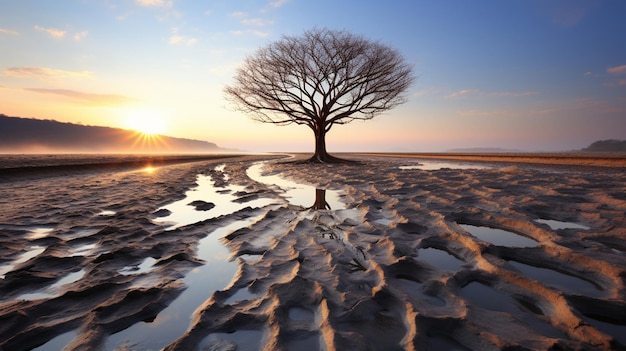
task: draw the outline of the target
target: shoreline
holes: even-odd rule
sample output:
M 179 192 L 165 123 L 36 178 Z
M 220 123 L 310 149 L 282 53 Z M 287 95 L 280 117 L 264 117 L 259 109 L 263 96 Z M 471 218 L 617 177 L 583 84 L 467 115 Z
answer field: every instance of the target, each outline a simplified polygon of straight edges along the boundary
M 486 162 L 524 163 L 529 164 L 580 166 L 626 168 L 626 153 L 622 152 L 593 153 L 579 152 L 547 153 L 467 153 L 386 153 L 372 152 L 374 153 L 345 153 L 354 155 L 365 156 L 385 157 L 414 158 L 467 161 Z

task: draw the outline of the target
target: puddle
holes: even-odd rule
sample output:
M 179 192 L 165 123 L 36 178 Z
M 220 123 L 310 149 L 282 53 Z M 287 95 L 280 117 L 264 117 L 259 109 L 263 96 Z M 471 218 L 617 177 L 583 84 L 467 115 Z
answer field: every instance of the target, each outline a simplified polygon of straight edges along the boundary
M 86 256 L 92 252 L 95 248 L 97 244 L 85 244 L 87 245 L 83 245 L 79 246 L 71 251 L 69 255 L 73 257 L 74 256 Z
M 575 223 L 571 222 L 567 222 L 554 220 L 540 219 L 533 220 L 538 223 L 547 224 L 552 230 L 565 229 L 579 229 L 588 230 L 591 228 L 590 227 Z
M 247 300 L 251 300 L 259 297 L 262 295 L 252 293 L 246 288 L 240 288 L 235 294 L 228 298 L 224 301 L 224 304 L 232 304 L 236 302 Z
M 339 191 L 321 189 L 317 189 L 313 186 L 302 184 L 283 178 L 278 175 L 262 175 L 262 169 L 265 163 L 257 163 L 249 167 L 247 171 L 248 177 L 257 182 L 277 187 L 284 191 L 284 198 L 291 204 L 305 208 L 338 210 L 336 209 L 345 209 L 345 204 L 340 201 Z
M 63 350 L 65 346 L 69 344 L 73 340 L 77 337 L 77 331 L 70 331 L 57 336 L 50 340 L 46 343 L 36 348 L 32 349 L 32 351 L 54 351 Z
M 524 264 L 514 261 L 508 261 L 509 264 L 519 271 L 525 276 L 529 278 L 534 279 L 546 285 L 557 288 L 568 293 L 593 297 L 601 297 L 605 295 L 605 293 L 592 283 L 585 280 L 546 268 L 540 268 Z
M 424 261 L 433 266 L 441 270 L 454 271 L 458 271 L 463 263 L 463 262 L 457 259 L 457 258 L 443 250 L 432 248 L 428 248 L 424 249 L 418 249 L 417 259 Z
M 157 261 L 153 258 L 151 257 L 147 257 L 149 258 L 144 259 L 142 263 L 136 266 L 127 266 L 119 270 L 119 273 L 123 275 L 128 275 L 139 274 L 144 273 L 149 271 L 153 268 L 152 265 Z
M 85 275 L 86 271 L 84 269 L 77 272 L 71 273 L 61 279 L 52 285 L 41 290 L 36 292 L 21 295 L 16 298 L 18 300 L 32 300 L 46 298 L 51 298 L 59 295 L 63 288 L 81 279 Z
M 616 337 L 614 338 L 623 344 L 626 344 L 626 325 L 614 324 L 597 320 L 589 317 L 584 316 L 583 319 L 590 324 L 599 330 L 611 336 Z
M 263 332 L 258 330 L 238 330 L 232 333 L 213 333 L 206 337 L 200 344 L 199 350 L 221 350 L 254 351 L 261 350 L 264 344 L 263 339 Z
M 496 290 L 479 282 L 472 282 L 460 289 L 459 295 L 469 300 L 474 304 L 480 307 L 488 310 L 508 313 L 512 315 L 516 318 L 526 323 L 526 325 L 548 337 L 557 338 L 562 338 L 566 337 L 560 330 L 548 323 L 538 318 L 532 313 L 525 308 L 521 307 L 517 301 L 510 296 Z
M 26 236 L 27 239 L 32 240 L 40 239 L 46 237 L 51 233 L 53 232 L 54 228 L 46 227 L 41 227 L 39 228 L 35 228 L 30 230 L 30 234 Z
M 190 324 L 195 310 L 211 297 L 215 291 L 225 289 L 230 283 L 239 268 L 237 261 L 229 261 L 230 251 L 219 241 L 222 237 L 256 222 L 266 215 L 261 215 L 240 220 L 215 230 L 199 241 L 197 257 L 205 261 L 204 265 L 197 267 L 188 273 L 183 280 L 187 287 L 169 306 L 159 313 L 155 320 L 150 323 L 142 322 L 137 323 L 126 329 L 110 336 L 105 344 L 105 350 L 116 350 L 125 343 L 131 342 L 139 349 L 149 349 L 158 350 L 163 348 L 185 333 Z M 152 279 L 148 273 L 142 281 L 146 286 L 152 283 L 158 283 L 159 279 Z M 248 290 L 244 288 L 234 295 L 242 297 Z
M 233 194 L 239 193 L 246 193 L 244 186 L 228 185 L 228 188 L 218 188 L 214 186 L 214 182 L 210 176 L 197 175 L 197 186 L 191 189 L 185 193 L 186 197 L 182 200 L 166 205 L 156 210 L 155 212 L 168 210 L 169 214 L 154 220 L 155 223 L 162 224 L 171 224 L 171 229 L 230 214 L 249 206 L 259 208 L 273 203 L 273 199 L 261 198 L 246 202 L 235 202 L 239 197 Z M 211 203 L 215 206 L 207 210 L 200 209 L 195 205 L 191 204 L 195 202 Z M 223 165 L 217 167 L 216 170 L 223 169 Z
M 291 307 L 288 311 L 288 315 L 289 319 L 296 321 L 313 321 L 314 319 L 314 313 L 306 309 L 299 307 Z
M 383 218 L 381 219 L 375 220 L 374 223 L 380 224 L 385 226 L 389 226 L 393 221 L 394 220 L 388 219 Z
M 326 348 L 320 348 L 320 335 L 316 334 L 311 335 L 303 337 L 295 337 L 285 342 L 285 346 L 286 350 L 298 351 L 311 350 L 322 350 Z
M 399 169 L 404 170 L 418 169 L 423 170 L 430 170 L 453 169 L 491 169 L 495 167 L 481 164 L 460 162 L 436 161 L 421 161 L 414 164 L 404 166 L 400 166 Z
M 481 226 L 476 226 L 464 224 L 460 224 L 461 227 L 472 235 L 482 240 L 490 243 L 494 245 L 512 247 L 536 247 L 539 243 L 531 239 L 518 234 L 500 229 L 492 228 Z
M 7 273 L 13 271 L 18 266 L 23 263 L 37 256 L 43 252 L 47 248 L 40 246 L 31 246 L 29 250 L 21 255 L 16 259 L 12 262 L 4 264 L 0 267 L 0 279 L 4 279 L 6 274 Z

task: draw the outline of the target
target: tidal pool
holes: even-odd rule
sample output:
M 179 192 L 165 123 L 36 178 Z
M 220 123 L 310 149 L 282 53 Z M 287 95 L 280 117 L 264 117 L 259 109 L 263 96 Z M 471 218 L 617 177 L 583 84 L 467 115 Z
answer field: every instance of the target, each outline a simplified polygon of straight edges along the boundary
M 424 261 L 433 266 L 439 269 L 443 270 L 452 271 L 456 271 L 460 269 L 463 262 L 459 260 L 455 257 L 447 252 L 439 249 L 431 248 L 424 249 L 419 249 L 416 259 Z
M 105 349 L 113 351 L 131 342 L 139 349 L 152 350 L 162 349 L 182 335 L 190 325 L 193 312 L 210 298 L 215 291 L 225 289 L 230 283 L 239 267 L 237 262 L 228 260 L 230 252 L 225 246 L 220 243 L 220 238 L 259 220 L 264 215 L 259 215 L 234 222 L 226 226 L 216 229 L 199 242 L 197 257 L 205 261 L 204 265 L 195 268 L 184 277 L 184 282 L 188 287 L 169 306 L 159 313 L 155 320 L 149 323 L 141 322 L 110 336 L 106 343 Z M 246 294 L 247 288 L 236 298 L 240 300 L 253 297 Z
M 4 279 L 6 274 L 7 273 L 12 271 L 18 267 L 21 264 L 37 256 L 43 252 L 47 248 L 40 246 L 36 245 L 34 246 L 30 246 L 28 250 L 20 255 L 18 258 L 11 262 L 0 265 L 0 279 Z
M 567 222 L 554 220 L 542 219 L 536 219 L 535 222 L 542 223 L 548 225 L 552 230 L 565 229 L 579 229 L 586 230 L 590 229 L 590 227 L 575 223 L 571 222 Z
M 482 164 L 475 163 L 459 162 L 437 161 L 425 160 L 420 160 L 420 161 L 410 165 L 400 166 L 399 169 L 404 170 L 418 169 L 423 170 L 430 170 L 453 169 L 490 169 L 495 167 Z
M 210 176 L 197 175 L 197 186 L 187 191 L 184 199 L 164 206 L 154 211 L 168 210 L 170 213 L 166 216 L 154 220 L 154 222 L 162 224 L 170 224 L 172 229 L 225 215 L 231 214 L 246 207 L 255 207 L 259 208 L 271 204 L 274 200 L 267 198 L 261 198 L 246 202 L 235 202 L 239 198 L 235 194 L 239 192 L 245 193 L 245 187 L 231 184 L 226 188 L 222 187 L 215 187 L 214 182 Z M 199 209 L 194 203 L 210 203 L 215 204 L 212 208 L 205 210 Z M 217 166 L 214 170 L 222 172 L 223 166 Z
M 498 246 L 517 247 L 534 247 L 540 244 L 536 241 L 521 235 L 500 229 L 481 226 L 476 226 L 464 224 L 459 225 L 473 236 L 474 236 L 482 240 Z
M 331 210 L 344 209 L 346 205 L 340 201 L 340 191 L 321 189 L 317 189 L 313 186 L 298 183 L 284 178 L 278 175 L 262 175 L 263 162 L 254 164 L 247 169 L 247 176 L 257 182 L 277 187 L 284 192 L 284 197 L 290 204 L 307 208 L 321 209 L 325 202 Z
M 44 298 L 49 298 L 57 296 L 66 288 L 75 282 L 83 278 L 86 272 L 83 268 L 82 270 L 67 275 L 52 285 L 44 288 L 38 291 L 21 295 L 16 298 L 18 300 L 34 300 Z
M 605 295 L 605 292 L 600 289 L 599 287 L 588 281 L 574 276 L 561 273 L 551 269 L 536 267 L 513 261 L 509 261 L 508 263 L 520 272 L 527 277 L 538 281 L 548 286 L 554 287 L 571 294 L 582 295 L 594 297 L 600 297 Z

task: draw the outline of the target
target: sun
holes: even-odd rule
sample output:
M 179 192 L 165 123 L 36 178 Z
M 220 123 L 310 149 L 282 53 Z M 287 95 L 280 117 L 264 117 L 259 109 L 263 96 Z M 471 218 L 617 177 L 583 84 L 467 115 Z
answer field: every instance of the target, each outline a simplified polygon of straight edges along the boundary
M 132 110 L 127 113 L 125 117 L 125 123 L 126 127 L 146 135 L 160 135 L 164 133 L 166 129 L 166 124 L 162 115 L 157 111 L 146 109 L 140 109 L 136 110 Z

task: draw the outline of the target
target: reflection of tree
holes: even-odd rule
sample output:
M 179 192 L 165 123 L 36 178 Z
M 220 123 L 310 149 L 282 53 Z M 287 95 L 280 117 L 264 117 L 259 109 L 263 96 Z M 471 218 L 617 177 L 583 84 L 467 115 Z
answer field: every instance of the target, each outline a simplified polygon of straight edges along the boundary
M 315 192 L 315 201 L 313 205 L 307 209 L 322 210 L 330 210 L 331 208 L 325 198 L 326 190 L 324 189 L 316 189 Z

